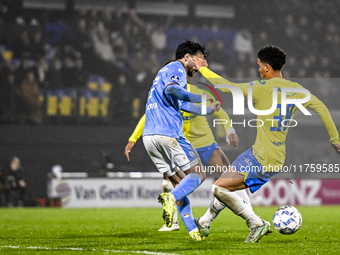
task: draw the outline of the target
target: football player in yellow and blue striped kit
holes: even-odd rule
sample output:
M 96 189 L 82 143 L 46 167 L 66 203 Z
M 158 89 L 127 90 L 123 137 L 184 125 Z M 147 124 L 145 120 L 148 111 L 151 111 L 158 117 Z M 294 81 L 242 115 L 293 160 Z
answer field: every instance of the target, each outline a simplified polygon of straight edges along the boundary
M 260 110 L 266 110 L 271 108 L 273 101 L 273 88 L 277 88 L 277 109 L 271 114 L 257 116 L 258 121 L 257 134 L 255 142 L 253 146 L 238 157 L 233 163 L 233 167 L 230 171 L 223 174 L 214 184 L 212 189 L 215 198 L 222 203 L 237 215 L 245 219 L 250 229 L 250 233 L 244 242 L 257 242 L 266 234 L 270 231 L 270 224 L 264 220 L 260 219 L 235 191 L 248 188 L 252 193 L 257 190 L 279 171 L 271 171 L 271 169 L 276 169 L 280 170 L 285 160 L 286 150 L 286 146 L 285 142 L 288 131 L 288 125 L 283 126 L 284 120 L 293 119 L 295 113 L 297 108 L 296 105 L 287 105 L 287 111 L 286 115 L 282 115 L 281 102 L 281 89 L 286 88 L 304 88 L 297 83 L 282 78 L 281 70 L 286 61 L 286 54 L 279 48 L 275 46 L 266 46 L 259 51 L 257 62 L 262 80 L 256 81 L 249 83 L 234 83 L 227 80 L 216 74 L 207 68 L 208 64 L 205 60 L 197 58 L 195 61 L 197 67 L 202 75 L 210 81 L 213 85 L 222 84 L 233 85 L 240 89 L 245 97 L 248 97 L 248 88 L 252 86 L 252 102 L 255 109 Z M 317 98 L 311 94 L 311 98 L 306 102 L 302 104 L 305 108 L 312 110 L 318 114 L 326 128 L 329 134 L 331 146 L 340 154 L 339 134 L 327 107 Z M 217 217 L 218 213 L 210 207 L 205 214 L 196 223 L 200 230 L 201 234 L 206 236 L 209 234 L 211 222 Z M 304 99 L 305 93 L 287 93 L 287 97 L 291 99 Z M 231 94 L 230 90 L 226 88 L 219 89 L 224 93 Z M 280 120 L 278 121 L 267 121 L 269 120 Z

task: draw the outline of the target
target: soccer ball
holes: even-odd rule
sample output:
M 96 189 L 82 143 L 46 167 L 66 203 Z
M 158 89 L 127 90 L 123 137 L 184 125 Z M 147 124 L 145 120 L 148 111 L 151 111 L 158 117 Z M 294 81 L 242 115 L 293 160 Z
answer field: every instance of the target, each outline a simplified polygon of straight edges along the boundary
M 280 207 L 276 212 L 273 218 L 273 224 L 276 230 L 282 234 L 288 235 L 292 234 L 296 232 L 300 229 L 302 222 L 302 217 L 299 211 L 293 206 L 286 206 L 288 205 Z

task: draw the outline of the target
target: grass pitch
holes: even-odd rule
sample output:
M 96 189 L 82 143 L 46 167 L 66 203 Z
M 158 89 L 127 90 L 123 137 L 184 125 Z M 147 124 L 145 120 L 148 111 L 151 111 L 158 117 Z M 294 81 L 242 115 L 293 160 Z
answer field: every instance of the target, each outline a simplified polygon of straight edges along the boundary
M 296 233 L 289 236 L 282 235 L 275 231 L 270 235 L 263 238 L 260 243 L 250 244 L 242 243 L 248 234 L 248 230 L 243 220 L 233 214 L 227 209 L 223 211 L 211 226 L 211 235 L 203 242 L 189 242 L 189 236 L 182 222 L 180 231 L 163 233 L 157 232 L 158 228 L 162 225 L 161 208 L 128 208 L 94 209 L 27 208 L 17 209 L 0 208 L 0 254 L 136 254 L 258 254 L 340 254 L 340 205 L 331 207 L 298 207 L 303 217 L 302 228 Z M 255 212 L 265 219 L 271 221 L 273 215 L 278 207 L 256 207 Z M 196 217 L 202 215 L 207 208 L 194 208 L 193 212 Z

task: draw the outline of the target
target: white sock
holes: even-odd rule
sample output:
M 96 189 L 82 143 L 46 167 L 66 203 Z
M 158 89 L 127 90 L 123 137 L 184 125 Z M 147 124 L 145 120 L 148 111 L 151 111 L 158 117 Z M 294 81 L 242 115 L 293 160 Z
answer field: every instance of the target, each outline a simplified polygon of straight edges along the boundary
M 238 190 L 234 192 L 237 193 L 244 201 L 248 206 L 250 206 L 251 209 L 252 207 L 250 200 L 250 199 L 245 189 L 241 190 Z
M 231 192 L 228 190 L 224 188 L 220 187 L 216 185 L 213 185 L 213 193 L 216 198 L 223 203 L 232 211 L 237 215 L 241 217 L 245 220 L 246 220 L 249 227 L 254 227 L 263 225 L 263 223 L 261 219 L 255 214 L 250 206 L 246 204 L 242 198 L 235 192 Z
M 214 197 L 211 202 L 210 205 L 210 206 L 204 215 L 200 218 L 199 222 L 201 226 L 205 227 L 209 227 L 210 226 L 212 222 L 226 206 Z

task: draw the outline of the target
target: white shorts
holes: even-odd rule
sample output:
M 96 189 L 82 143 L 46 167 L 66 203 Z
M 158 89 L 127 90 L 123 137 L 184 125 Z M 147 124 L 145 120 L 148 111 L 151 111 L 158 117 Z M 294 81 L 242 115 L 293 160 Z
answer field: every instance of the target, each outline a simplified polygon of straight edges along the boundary
M 145 147 L 150 157 L 156 166 L 160 173 L 166 173 L 168 177 L 174 175 L 180 168 L 183 172 L 187 170 L 191 167 L 199 163 L 199 159 L 198 155 L 196 151 L 190 144 L 187 139 L 183 138 L 179 138 L 179 141 L 175 138 L 161 135 L 153 135 L 149 136 L 143 136 L 143 142 Z

